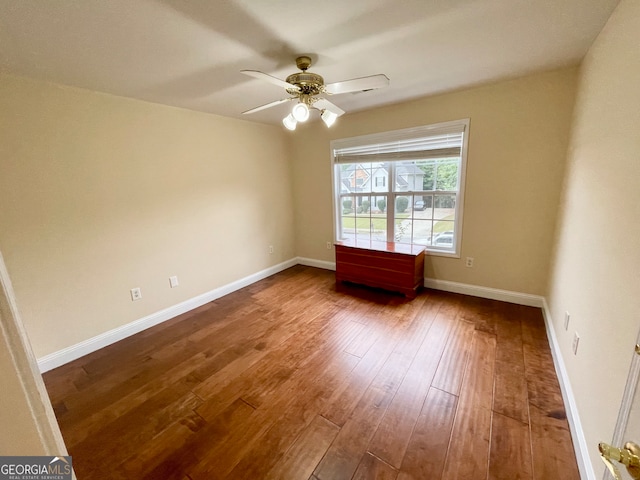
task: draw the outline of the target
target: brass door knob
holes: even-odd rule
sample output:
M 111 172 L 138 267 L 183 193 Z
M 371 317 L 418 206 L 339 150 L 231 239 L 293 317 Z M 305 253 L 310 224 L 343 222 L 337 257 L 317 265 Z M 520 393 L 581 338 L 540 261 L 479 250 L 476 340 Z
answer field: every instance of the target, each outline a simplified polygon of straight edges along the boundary
M 622 464 L 626 467 L 629 474 L 634 480 L 640 480 L 640 446 L 632 442 L 627 442 L 622 449 L 601 442 L 599 445 L 599 450 L 603 461 L 616 480 L 621 480 L 620 473 L 613 461 L 618 462 Z

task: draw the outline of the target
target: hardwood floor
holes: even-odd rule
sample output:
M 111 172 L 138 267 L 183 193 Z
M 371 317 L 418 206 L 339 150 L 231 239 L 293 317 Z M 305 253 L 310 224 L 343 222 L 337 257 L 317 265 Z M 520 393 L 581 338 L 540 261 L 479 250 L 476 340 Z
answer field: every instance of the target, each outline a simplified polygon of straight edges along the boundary
M 333 272 L 297 266 L 43 375 L 79 479 L 333 479 L 464 480 L 464 479 L 579 479 L 566 417 L 540 310 L 500 302 L 428 290 L 409 301 L 397 295 L 351 286 L 335 287 Z

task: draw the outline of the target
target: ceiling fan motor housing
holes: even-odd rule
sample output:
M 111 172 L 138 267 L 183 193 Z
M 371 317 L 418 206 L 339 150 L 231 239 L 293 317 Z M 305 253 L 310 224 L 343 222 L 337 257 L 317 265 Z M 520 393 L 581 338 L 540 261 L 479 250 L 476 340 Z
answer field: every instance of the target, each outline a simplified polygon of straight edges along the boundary
M 317 95 L 324 92 L 324 82 L 323 77 L 317 74 L 308 72 L 301 72 L 290 75 L 286 78 L 286 82 L 297 86 L 300 89 L 287 89 L 287 92 L 293 95 L 300 93 L 307 95 Z

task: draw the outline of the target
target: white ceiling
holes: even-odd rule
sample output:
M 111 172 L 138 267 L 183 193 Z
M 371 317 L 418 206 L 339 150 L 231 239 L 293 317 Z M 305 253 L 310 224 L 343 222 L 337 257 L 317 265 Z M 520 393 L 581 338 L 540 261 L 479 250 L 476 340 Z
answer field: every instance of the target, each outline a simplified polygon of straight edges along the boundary
M 309 70 L 322 75 L 327 83 L 380 73 L 390 77 L 390 86 L 386 89 L 330 97 L 332 102 L 350 112 L 501 79 L 578 63 L 608 19 L 619 0 L 331 0 L 313 1 L 291 0 L 0 0 L 0 71 L 185 108 L 240 118 L 242 111 L 288 96 L 280 87 L 238 73 L 243 69 L 256 69 L 281 78 L 297 71 L 294 60 L 299 54 L 310 54 L 315 63 Z M 284 104 L 243 118 L 268 123 L 279 122 L 291 105 Z

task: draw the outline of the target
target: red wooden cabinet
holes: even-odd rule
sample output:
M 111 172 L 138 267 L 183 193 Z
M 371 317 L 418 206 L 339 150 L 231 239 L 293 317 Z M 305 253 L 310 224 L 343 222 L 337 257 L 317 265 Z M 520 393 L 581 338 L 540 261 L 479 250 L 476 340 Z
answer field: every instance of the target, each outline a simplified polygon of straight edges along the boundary
M 410 298 L 414 298 L 419 289 L 424 285 L 424 267 L 425 247 L 389 242 L 361 241 L 342 241 L 335 243 L 336 253 L 336 283 L 346 281 L 399 292 Z

